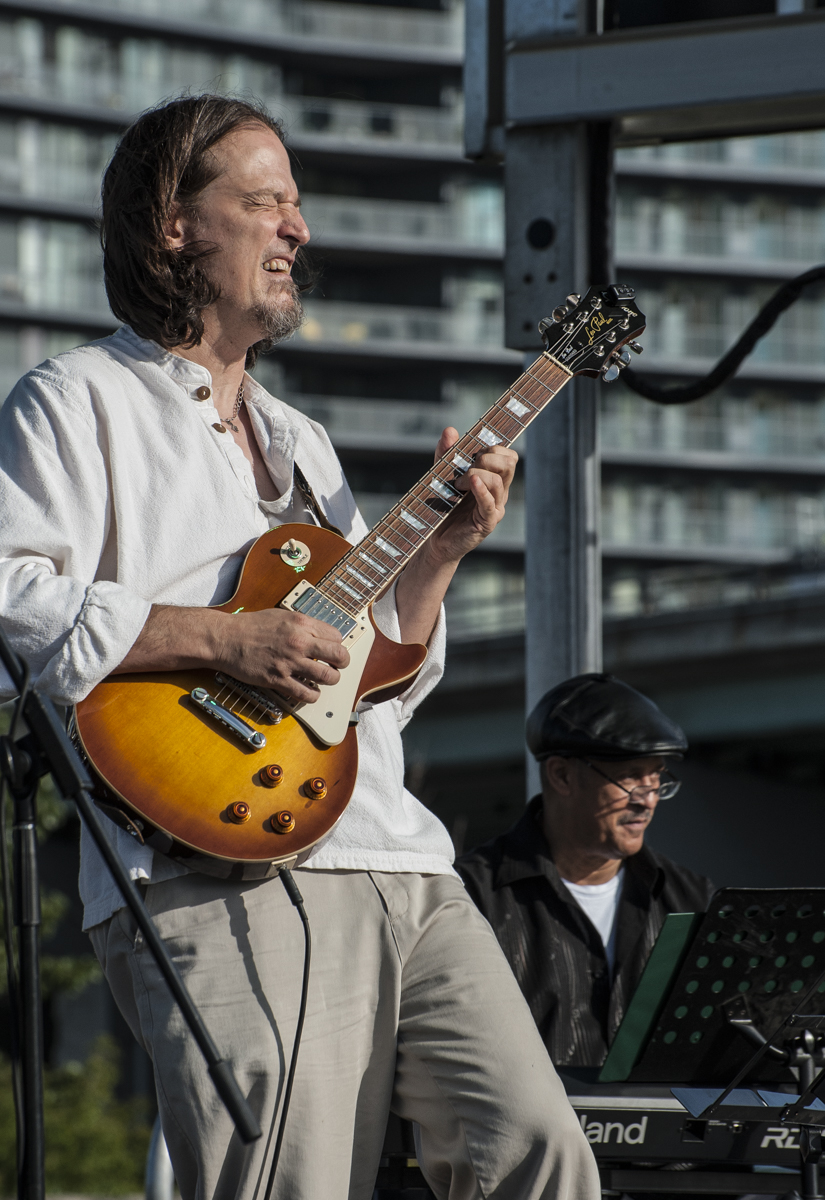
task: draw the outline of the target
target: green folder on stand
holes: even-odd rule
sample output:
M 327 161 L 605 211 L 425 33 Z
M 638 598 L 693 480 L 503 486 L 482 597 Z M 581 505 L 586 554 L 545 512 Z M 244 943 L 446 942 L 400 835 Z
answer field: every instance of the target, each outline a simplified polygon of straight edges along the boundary
M 672 985 L 704 914 L 685 913 L 668 915 L 656 941 L 641 978 L 628 1007 L 598 1078 L 600 1083 L 625 1081 L 643 1054 Z

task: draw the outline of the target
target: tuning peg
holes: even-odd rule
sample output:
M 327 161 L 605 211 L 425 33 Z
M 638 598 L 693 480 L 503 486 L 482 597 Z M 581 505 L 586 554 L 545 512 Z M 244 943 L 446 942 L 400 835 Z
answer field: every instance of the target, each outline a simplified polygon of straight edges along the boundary
M 576 307 L 580 303 L 581 297 L 579 294 L 571 293 L 566 298 L 569 305 Z
M 568 305 L 558 305 L 552 312 L 552 322 L 558 323 L 562 321 L 567 314 L 568 310 Z
M 625 367 L 629 365 L 631 361 L 631 355 L 627 347 L 623 347 L 618 353 L 618 357 L 621 367 Z
M 639 355 L 643 353 L 644 348 L 638 341 L 632 341 L 628 343 L 630 349 L 637 355 Z
M 611 362 L 602 370 L 601 377 L 606 384 L 614 381 L 618 378 L 621 368 L 616 362 Z

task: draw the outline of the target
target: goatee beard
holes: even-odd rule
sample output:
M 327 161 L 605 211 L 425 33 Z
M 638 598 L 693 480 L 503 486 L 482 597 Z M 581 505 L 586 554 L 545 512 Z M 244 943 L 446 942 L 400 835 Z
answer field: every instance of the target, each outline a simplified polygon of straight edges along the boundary
M 260 325 L 262 337 L 258 344 L 259 352 L 265 352 L 293 335 L 300 327 L 303 322 L 305 314 L 297 286 L 290 277 L 284 281 L 284 290 L 290 299 L 288 303 L 283 302 L 283 294 L 278 297 L 278 302 L 274 304 L 263 303 L 255 307 L 254 314 Z

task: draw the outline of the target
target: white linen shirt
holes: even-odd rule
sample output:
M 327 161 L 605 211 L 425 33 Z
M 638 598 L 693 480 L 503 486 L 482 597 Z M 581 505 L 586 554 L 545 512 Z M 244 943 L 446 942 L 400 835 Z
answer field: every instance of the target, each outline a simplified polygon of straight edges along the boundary
M 37 686 L 60 705 L 80 701 L 124 659 L 144 625 L 152 603 L 188 606 L 219 605 L 232 595 L 242 560 L 254 540 L 280 519 L 311 519 L 300 499 L 293 505 L 292 473 L 296 457 L 328 519 L 353 543 L 368 532 L 323 427 L 271 396 L 247 375 L 244 399 L 255 436 L 281 497 L 273 505 L 260 502 L 250 464 L 232 437 L 215 430 L 220 419 L 211 399 L 199 400 L 197 390 L 213 385 L 209 371 L 123 328 L 110 337 L 50 359 L 21 379 L 0 411 L 0 617 L 15 649 L 28 660 Z M 401 698 L 376 705 L 362 704 L 358 730 L 359 770 L 352 800 L 335 829 L 303 865 L 307 868 L 452 873 L 452 844 L 442 824 L 404 788 L 401 730 L 443 673 L 445 630 L 442 610 L 421 672 Z M 82 836 L 80 885 L 85 929 L 104 920 L 124 904 L 86 829 Z M 109 821 L 103 823 L 134 879 L 166 879 L 186 870 L 139 844 Z M 375 621 L 388 637 L 401 641 L 393 589 L 374 606 Z M 10 679 L 0 668 L 0 699 L 15 694 Z

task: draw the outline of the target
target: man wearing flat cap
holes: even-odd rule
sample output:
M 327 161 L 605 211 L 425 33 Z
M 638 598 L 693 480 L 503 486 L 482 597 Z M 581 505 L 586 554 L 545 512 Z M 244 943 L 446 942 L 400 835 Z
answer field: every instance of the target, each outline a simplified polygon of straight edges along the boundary
M 527 744 L 541 766 L 542 793 L 531 800 L 523 816 L 510 830 L 463 856 L 456 865 L 471 896 L 491 924 L 517 978 L 555 1066 L 593 1067 L 603 1063 L 667 913 L 704 911 L 714 890 L 711 882 L 644 846 L 645 833 L 659 802 L 675 795 L 680 785 L 666 767 L 688 749 L 684 733 L 647 697 L 611 675 L 588 674 L 569 679 L 544 695 L 527 720 Z

